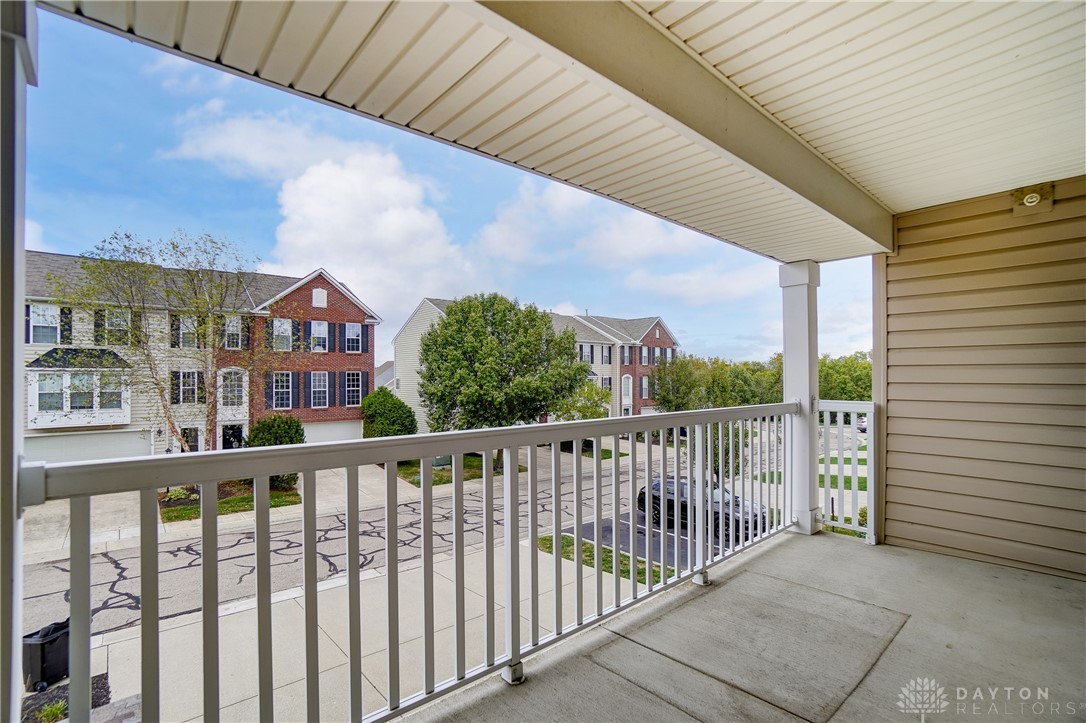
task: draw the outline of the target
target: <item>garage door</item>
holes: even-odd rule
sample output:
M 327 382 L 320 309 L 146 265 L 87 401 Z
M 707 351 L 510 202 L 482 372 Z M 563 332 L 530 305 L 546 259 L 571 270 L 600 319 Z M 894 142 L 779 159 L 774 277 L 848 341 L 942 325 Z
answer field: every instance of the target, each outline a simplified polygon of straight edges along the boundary
M 49 463 L 83 461 L 151 455 L 151 444 L 148 432 L 143 430 L 127 430 L 121 431 L 47 434 L 24 437 L 24 455 L 28 461 L 43 461 Z
M 340 422 L 331 422 L 304 424 L 305 437 L 307 442 L 321 442 L 355 440 L 361 439 L 362 433 L 361 421 L 344 421 Z

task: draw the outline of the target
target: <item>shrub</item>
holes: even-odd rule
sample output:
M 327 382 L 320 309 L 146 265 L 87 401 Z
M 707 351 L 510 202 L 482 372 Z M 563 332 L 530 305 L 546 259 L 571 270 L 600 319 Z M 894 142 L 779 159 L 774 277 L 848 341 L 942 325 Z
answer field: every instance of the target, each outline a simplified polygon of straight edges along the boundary
M 868 510 L 867 506 L 861 506 L 858 512 L 858 523 L 860 527 L 867 528 L 868 516 Z
M 260 419 L 252 425 L 249 436 L 245 440 L 245 447 L 256 447 L 301 444 L 305 443 L 304 429 L 300 421 L 292 417 L 279 414 L 273 414 Z M 274 490 L 286 491 L 291 490 L 295 487 L 298 477 L 297 472 L 283 475 L 273 475 L 270 479 L 270 488 Z
M 364 421 L 363 434 L 365 438 L 381 437 L 416 434 L 417 430 L 417 421 L 414 413 L 410 407 L 384 387 L 380 387 L 364 398 L 361 404 L 361 409 Z

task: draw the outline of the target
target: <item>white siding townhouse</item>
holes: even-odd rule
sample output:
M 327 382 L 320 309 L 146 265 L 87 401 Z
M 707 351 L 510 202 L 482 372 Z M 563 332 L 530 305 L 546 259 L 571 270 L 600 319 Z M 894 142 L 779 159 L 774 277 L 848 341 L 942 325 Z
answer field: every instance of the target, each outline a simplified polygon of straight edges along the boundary
M 660 316 L 629 319 L 589 315 L 566 315 L 550 313 L 556 334 L 571 328 L 576 336 L 576 348 L 580 359 L 590 364 L 589 377 L 612 394 L 609 416 L 632 415 L 654 412 L 654 402 L 649 396 L 649 378 L 654 367 L 664 358 L 674 358 L 679 344 Z M 396 395 L 413 409 L 417 418 L 420 432 L 429 432 L 426 414 L 419 395 L 419 356 L 421 336 L 442 318 L 450 300 L 431 298 L 424 298 L 393 339 L 394 349 L 394 377 L 390 385 Z

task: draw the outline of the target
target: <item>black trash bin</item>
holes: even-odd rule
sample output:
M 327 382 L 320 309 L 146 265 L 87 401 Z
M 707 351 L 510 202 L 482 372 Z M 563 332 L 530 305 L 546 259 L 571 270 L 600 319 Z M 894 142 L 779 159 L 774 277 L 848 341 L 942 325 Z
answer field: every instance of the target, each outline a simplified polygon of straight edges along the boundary
M 50 685 L 68 676 L 69 670 L 69 618 L 62 622 L 56 622 L 48 625 L 36 632 L 23 637 L 23 673 L 26 692 L 43 691 Z

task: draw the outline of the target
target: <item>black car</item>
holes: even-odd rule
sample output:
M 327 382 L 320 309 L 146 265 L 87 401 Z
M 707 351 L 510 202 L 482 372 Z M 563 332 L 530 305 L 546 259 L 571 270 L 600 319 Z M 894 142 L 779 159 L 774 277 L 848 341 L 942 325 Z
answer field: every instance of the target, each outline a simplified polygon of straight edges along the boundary
M 733 522 L 740 524 L 744 532 L 744 539 L 749 539 L 751 526 L 757 527 L 759 515 L 761 519 L 761 529 L 768 529 L 766 508 L 762 506 L 755 512 L 758 506 L 736 497 L 733 505 L 733 498 L 729 491 L 715 486 L 711 489 L 714 536 L 719 534 L 721 518 L 723 514 L 725 536 L 729 535 Z M 661 482 L 659 478 L 654 478 L 651 485 L 652 489 L 651 518 L 653 526 L 659 526 L 666 513 L 667 524 L 669 528 L 674 527 L 675 485 L 674 476 L 668 476 L 664 500 L 660 499 Z M 689 518 L 693 513 L 688 478 L 682 477 L 679 486 L 679 524 L 685 527 Z M 637 507 L 642 512 L 647 512 L 646 488 L 642 487 L 637 497 Z

